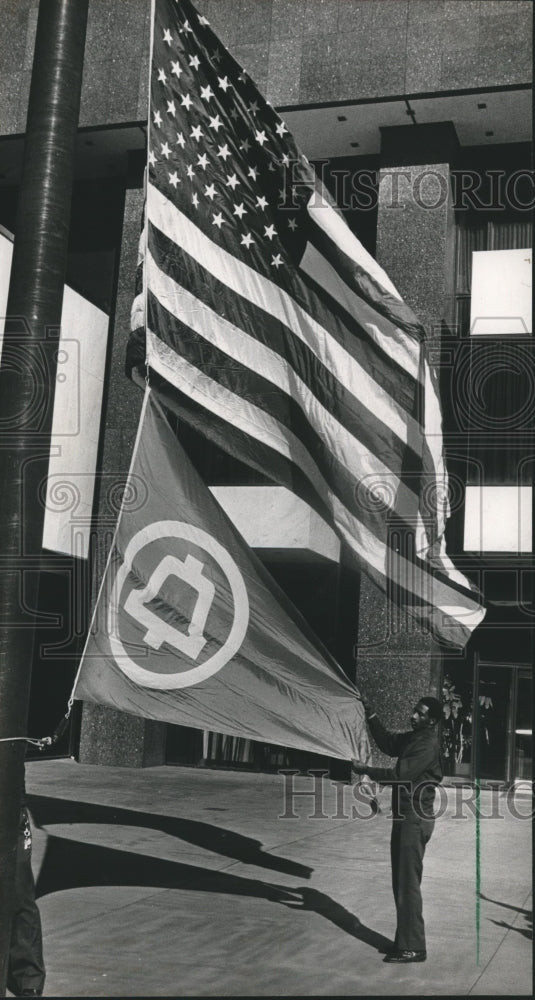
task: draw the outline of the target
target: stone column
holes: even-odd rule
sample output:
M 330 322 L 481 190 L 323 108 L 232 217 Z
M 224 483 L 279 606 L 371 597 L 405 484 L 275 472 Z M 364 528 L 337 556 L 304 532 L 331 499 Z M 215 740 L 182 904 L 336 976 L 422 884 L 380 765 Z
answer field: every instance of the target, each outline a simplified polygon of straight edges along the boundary
M 137 156 L 132 156 L 127 181 L 116 303 L 104 413 L 105 428 L 99 469 L 97 530 L 94 542 L 93 603 L 103 574 L 121 501 L 122 488 L 129 468 L 142 400 L 142 392 L 127 379 L 124 373 L 124 363 L 130 323 L 130 309 L 133 297 L 143 199 L 142 170 Z M 86 701 L 83 708 L 79 754 L 79 761 L 86 763 L 138 767 L 159 765 L 165 763 L 166 724 L 133 716 Z
M 454 222 L 449 169 L 458 145 L 455 130 L 450 122 L 434 125 L 382 128 L 382 143 L 377 232 L 377 259 L 393 281 L 400 293 L 436 339 L 438 349 L 441 326 L 452 319 L 454 271 Z M 357 685 L 361 684 L 386 724 L 394 729 L 407 729 L 409 710 L 423 693 L 439 694 L 441 655 L 435 643 L 409 618 L 399 613 L 375 585 L 363 576 L 361 581 L 357 665 Z

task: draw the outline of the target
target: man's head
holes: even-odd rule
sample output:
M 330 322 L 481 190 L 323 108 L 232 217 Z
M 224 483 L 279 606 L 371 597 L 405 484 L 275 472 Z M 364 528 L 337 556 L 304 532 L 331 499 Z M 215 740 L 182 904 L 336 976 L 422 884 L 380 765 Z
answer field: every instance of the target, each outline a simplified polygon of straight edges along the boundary
M 442 717 L 443 710 L 441 704 L 436 698 L 429 696 L 422 697 L 414 708 L 411 715 L 411 726 L 414 731 L 425 729 L 436 726 L 438 722 Z

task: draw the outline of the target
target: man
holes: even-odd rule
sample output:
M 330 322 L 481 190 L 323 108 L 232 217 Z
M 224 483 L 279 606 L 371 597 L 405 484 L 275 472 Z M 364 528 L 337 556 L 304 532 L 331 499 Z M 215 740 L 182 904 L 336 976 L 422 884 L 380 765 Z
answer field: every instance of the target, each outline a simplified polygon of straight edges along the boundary
M 421 881 L 425 848 L 433 832 L 435 788 L 442 778 L 437 727 L 442 715 L 442 705 L 434 697 L 423 697 L 412 710 L 410 732 L 393 734 L 386 731 L 367 702 L 363 699 L 369 728 L 379 748 L 385 753 L 398 759 L 394 768 L 371 767 L 353 762 L 352 768 L 355 774 L 365 774 L 379 782 L 393 785 L 392 805 L 393 817 L 391 844 L 392 881 L 397 914 L 397 926 L 394 949 L 384 959 L 390 963 L 424 962 L 427 957 L 420 885 Z
M 32 837 L 29 813 L 25 803 L 25 794 L 23 789 L 17 848 L 13 914 L 12 918 L 11 939 L 7 969 L 7 987 L 14 996 L 29 996 L 40 997 L 43 993 L 45 978 L 42 945 L 42 931 L 39 911 L 35 899 L 35 886 L 31 863 L 32 847 Z

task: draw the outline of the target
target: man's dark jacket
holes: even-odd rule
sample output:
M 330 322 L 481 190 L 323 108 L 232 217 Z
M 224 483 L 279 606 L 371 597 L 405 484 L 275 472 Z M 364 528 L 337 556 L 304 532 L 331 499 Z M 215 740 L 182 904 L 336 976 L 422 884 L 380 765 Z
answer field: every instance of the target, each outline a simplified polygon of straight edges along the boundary
M 367 720 L 369 727 L 379 749 L 390 756 L 399 758 L 394 768 L 369 767 L 366 772 L 372 779 L 381 783 L 393 785 L 393 812 L 405 816 L 409 814 L 432 816 L 436 787 L 442 779 L 442 771 L 439 754 L 439 745 L 437 727 L 433 726 L 419 730 L 402 733 L 389 733 L 383 726 L 375 714 Z

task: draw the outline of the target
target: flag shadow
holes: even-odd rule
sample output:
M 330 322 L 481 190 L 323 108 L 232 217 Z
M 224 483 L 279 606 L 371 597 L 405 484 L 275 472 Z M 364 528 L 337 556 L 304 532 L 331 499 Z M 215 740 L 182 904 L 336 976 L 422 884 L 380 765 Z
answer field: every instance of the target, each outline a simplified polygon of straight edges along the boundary
M 516 931 L 529 940 L 533 940 L 533 917 L 532 910 L 530 910 L 507 903 L 493 899 L 480 892 L 479 893 L 479 898 L 519 914 L 523 917 L 527 926 L 518 926 L 513 923 L 508 923 L 504 920 L 499 921 L 492 918 L 487 918 L 497 926 Z
M 233 831 L 200 821 L 137 811 L 131 809 L 30 794 L 27 799 L 31 814 L 39 827 L 63 823 L 112 824 L 157 830 L 181 840 L 240 862 L 300 878 L 310 878 L 313 869 L 300 863 L 265 852 L 261 842 Z
M 293 888 L 173 861 L 163 860 L 149 856 L 49 835 L 47 846 L 36 888 L 36 899 L 56 892 L 93 887 L 132 886 L 226 894 L 263 899 L 292 908 L 317 913 L 353 937 L 383 952 L 393 943 L 365 926 L 352 914 L 325 894 L 306 887 Z

